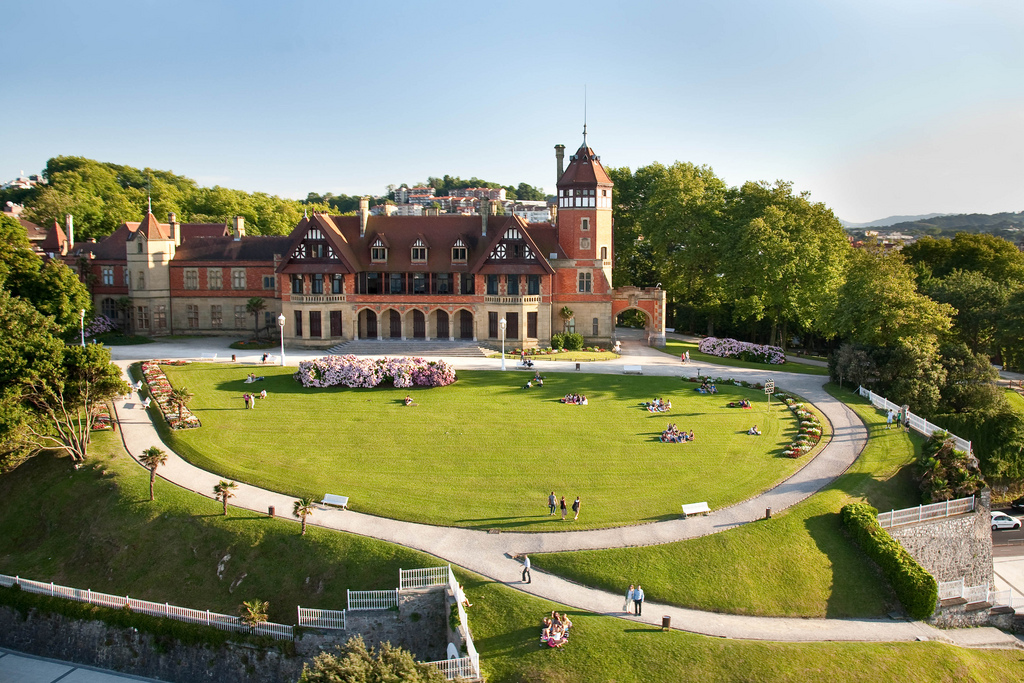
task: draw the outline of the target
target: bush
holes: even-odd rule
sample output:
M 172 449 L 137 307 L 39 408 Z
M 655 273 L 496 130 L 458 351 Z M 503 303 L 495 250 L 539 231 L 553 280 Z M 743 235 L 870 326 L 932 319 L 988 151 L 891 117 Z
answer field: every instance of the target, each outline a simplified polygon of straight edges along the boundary
M 584 338 L 582 334 L 576 333 L 568 333 L 564 335 L 564 348 L 569 351 L 579 351 L 583 349 L 584 345 Z
M 928 619 L 934 612 L 938 603 L 938 587 L 935 578 L 922 567 L 903 547 L 878 525 L 876 508 L 860 503 L 843 506 L 840 514 L 844 526 L 863 551 L 879 566 L 909 615 L 918 620 Z
M 748 362 L 753 362 L 769 364 L 782 364 L 786 362 L 785 354 L 780 347 L 764 345 L 760 345 L 728 338 L 721 339 L 713 337 L 708 337 L 701 340 L 698 346 L 698 350 L 703 353 L 720 357 L 736 358 Z
M 328 356 L 310 361 L 301 361 L 294 377 L 306 387 L 327 387 L 341 385 L 354 388 L 358 387 L 369 388 L 374 387 L 385 381 L 391 381 L 395 387 L 404 388 L 415 386 L 437 387 L 452 384 L 457 378 L 453 367 L 443 361 L 431 361 L 421 358 L 406 357 L 369 359 L 348 355 L 344 356 Z
M 562 349 L 565 343 L 564 335 L 561 333 L 554 333 L 551 338 L 551 348 L 554 350 L 558 350 Z

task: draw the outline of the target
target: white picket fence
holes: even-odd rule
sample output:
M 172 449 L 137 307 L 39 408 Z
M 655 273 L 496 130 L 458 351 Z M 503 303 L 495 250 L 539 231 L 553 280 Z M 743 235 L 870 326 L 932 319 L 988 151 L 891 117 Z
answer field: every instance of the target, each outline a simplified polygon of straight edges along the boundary
M 923 418 L 908 411 L 907 425 L 912 429 L 926 436 L 930 436 L 939 431 L 947 431 Z M 900 411 L 902 407 L 869 390 L 861 385 L 858 390 L 859 395 L 869 399 L 873 406 L 886 411 L 891 410 Z M 972 442 L 950 433 L 948 434 L 954 441 L 956 449 L 972 454 Z
M 1009 589 L 997 591 L 991 590 L 985 585 L 969 587 L 965 586 L 963 578 L 955 581 L 941 582 L 938 585 L 939 600 L 945 600 L 957 598 L 964 598 L 968 604 L 987 602 L 994 607 L 1001 606 L 1013 607 L 1012 602 L 1012 593 Z
M 400 581 L 399 590 L 426 588 L 438 586 L 442 586 L 449 583 L 449 578 L 451 574 L 450 566 L 441 566 L 443 567 L 421 568 L 409 570 L 400 569 Z
M 210 626 L 224 630 L 270 636 L 279 639 L 290 639 L 294 637 L 293 626 L 267 622 L 251 627 L 243 622 L 239 617 L 177 606 L 166 603 L 158 603 L 136 599 L 69 587 L 0 574 L 0 586 L 10 587 L 16 585 L 26 592 L 68 599 L 114 609 L 123 609 L 127 606 L 131 611 L 157 617 L 162 617 L 195 624 Z
M 887 528 L 972 512 L 975 508 L 975 496 L 968 497 L 899 510 L 895 510 L 878 514 L 877 518 L 879 525 L 883 528 Z
M 346 610 L 326 610 L 297 607 L 297 625 L 303 627 L 343 630 L 347 630 Z
M 455 597 L 460 623 L 465 634 L 465 644 L 467 653 L 466 657 L 434 661 L 425 663 L 436 668 L 449 680 L 460 677 L 472 680 L 480 680 L 480 658 L 469 629 L 467 616 L 463 604 L 465 596 L 449 564 L 445 567 L 411 570 L 400 570 L 400 586 L 422 588 L 447 585 Z
M 398 605 L 398 589 L 394 590 L 355 591 L 347 590 L 347 602 L 349 611 L 364 610 L 375 610 L 396 608 Z

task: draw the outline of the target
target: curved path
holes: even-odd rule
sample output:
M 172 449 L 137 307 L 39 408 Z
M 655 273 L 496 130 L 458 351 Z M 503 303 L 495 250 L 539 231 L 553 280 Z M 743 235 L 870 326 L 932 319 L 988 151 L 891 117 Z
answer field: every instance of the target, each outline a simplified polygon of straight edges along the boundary
M 531 553 L 662 544 L 719 532 L 762 518 L 766 507 L 781 511 L 810 496 L 849 468 L 865 445 L 868 431 L 853 411 L 824 391 L 825 376 L 772 372 L 779 388 L 799 394 L 815 404 L 833 425 L 833 439 L 819 455 L 785 481 L 758 496 L 703 517 L 587 531 L 490 534 L 484 531 L 426 525 L 338 510 L 318 510 L 307 523 L 379 539 L 428 553 L 481 575 L 542 598 L 595 613 L 611 615 L 649 624 L 660 624 L 662 615 L 672 616 L 673 628 L 711 636 L 782 641 L 863 641 L 950 640 L 947 633 L 922 623 L 871 619 L 811 619 L 739 616 L 680 608 L 647 601 L 648 616 L 638 617 L 621 613 L 622 596 L 583 586 L 535 569 L 531 585 L 520 582 L 521 564 L 514 556 Z M 126 448 L 133 458 L 152 445 L 159 444 L 172 455 L 157 472 L 162 478 L 212 499 L 214 486 L 222 477 L 191 465 L 166 446 L 136 396 L 114 402 Z M 699 371 L 761 382 L 767 377 L 764 371 L 693 363 L 683 368 L 676 359 L 638 344 L 626 343 L 620 360 L 587 365 L 587 372 L 621 374 L 623 364 L 642 364 L 644 374 L 666 376 L 692 375 Z M 136 360 L 155 358 L 198 358 L 207 351 L 195 345 L 161 345 L 112 348 L 122 369 Z M 232 505 L 263 513 L 271 506 L 288 516 L 295 498 L 239 482 Z M 450 361 L 460 369 L 498 369 L 498 360 L 457 358 Z M 551 361 L 540 366 L 554 371 L 571 371 L 574 364 Z M 323 354 L 289 353 L 289 364 Z M 240 358 L 240 362 L 255 362 L 254 358 Z

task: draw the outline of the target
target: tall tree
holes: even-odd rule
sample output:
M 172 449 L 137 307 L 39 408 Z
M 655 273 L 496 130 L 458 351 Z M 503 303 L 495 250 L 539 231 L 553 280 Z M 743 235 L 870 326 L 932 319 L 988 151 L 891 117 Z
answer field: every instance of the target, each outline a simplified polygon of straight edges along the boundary
M 170 401 L 177 409 L 179 422 L 182 418 L 184 409 L 195 395 L 193 393 L 188 391 L 186 387 L 178 387 L 171 390 Z
M 234 492 L 238 486 L 236 482 L 221 479 L 214 487 L 215 498 L 223 502 L 223 514 L 227 516 L 227 510 L 228 500 L 235 496 Z
M 1002 238 L 987 234 L 957 233 L 953 239 L 938 239 L 925 236 L 913 244 L 904 247 L 903 252 L 908 262 L 937 278 L 942 278 L 957 270 L 977 272 L 997 282 L 1024 282 L 1024 254 L 1012 243 Z
M 301 535 L 306 534 L 307 518 L 313 514 L 315 507 L 311 498 L 304 497 L 295 501 L 293 507 L 293 515 L 297 517 L 301 518 Z
M 975 353 L 990 353 L 998 319 L 1007 302 L 1010 288 L 1004 283 L 993 280 L 981 272 L 955 269 L 943 278 L 926 280 L 922 285 L 923 291 L 938 302 L 948 304 L 955 309 L 953 329 L 957 336 Z
M 154 488 L 156 472 L 159 467 L 165 465 L 169 457 L 167 453 L 161 449 L 155 446 L 151 446 L 142 452 L 139 457 L 139 461 L 150 473 L 149 491 L 150 495 L 150 501 L 154 500 Z

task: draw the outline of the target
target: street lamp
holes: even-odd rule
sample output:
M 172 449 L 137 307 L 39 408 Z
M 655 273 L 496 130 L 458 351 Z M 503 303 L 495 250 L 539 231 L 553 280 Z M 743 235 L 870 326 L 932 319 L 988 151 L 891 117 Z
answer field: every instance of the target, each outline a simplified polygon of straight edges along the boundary
M 505 319 L 503 318 L 499 320 L 499 326 L 501 333 L 502 343 L 501 370 L 504 371 L 506 370 L 505 361 L 505 335 L 507 323 Z
M 281 353 L 280 364 L 283 368 L 285 365 L 284 340 L 284 336 L 283 336 L 286 319 L 282 312 L 277 319 L 280 330 L 281 348 Z
M 84 333 L 84 317 L 86 312 L 84 308 L 80 310 L 80 319 L 81 341 L 81 345 L 84 349 L 85 346 Z

